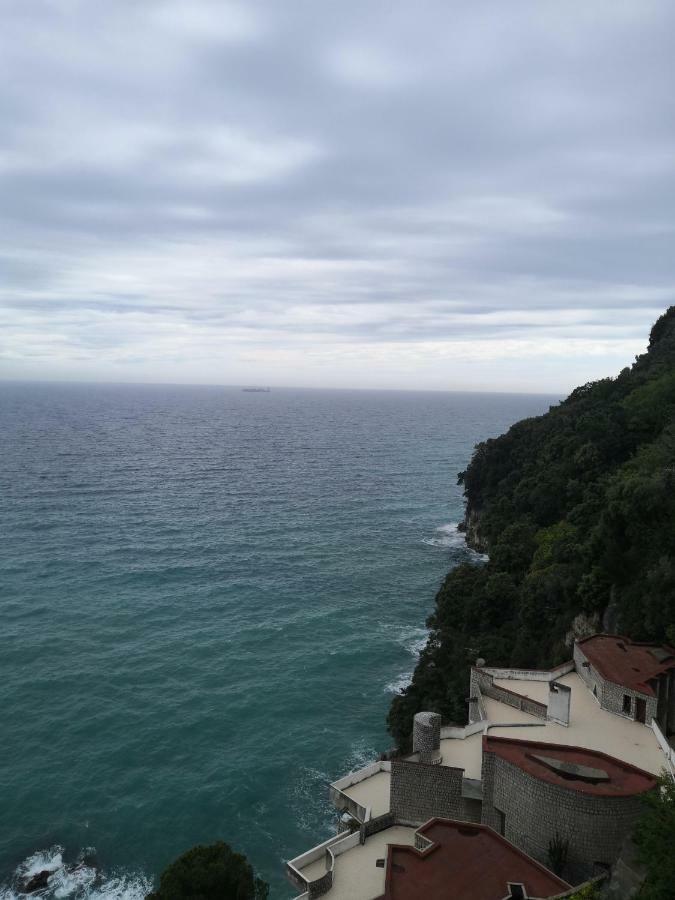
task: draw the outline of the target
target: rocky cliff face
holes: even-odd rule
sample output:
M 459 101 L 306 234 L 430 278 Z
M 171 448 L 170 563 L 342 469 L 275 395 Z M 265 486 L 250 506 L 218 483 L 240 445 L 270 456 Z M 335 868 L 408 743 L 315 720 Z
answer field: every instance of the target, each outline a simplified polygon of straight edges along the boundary
M 460 530 L 464 532 L 467 545 L 472 549 L 481 553 L 488 553 L 488 547 L 486 539 L 481 535 L 480 528 L 481 513 L 480 509 L 473 505 L 469 499 L 466 507 L 464 520 L 460 526 Z

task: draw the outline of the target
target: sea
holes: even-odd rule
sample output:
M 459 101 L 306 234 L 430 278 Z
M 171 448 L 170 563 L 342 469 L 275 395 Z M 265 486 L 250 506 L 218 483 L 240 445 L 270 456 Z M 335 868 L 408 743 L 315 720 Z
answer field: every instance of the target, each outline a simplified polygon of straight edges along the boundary
M 167 863 L 194 844 L 224 840 L 246 854 L 277 899 L 297 894 L 284 879 L 283 863 L 333 834 L 338 816 L 327 801 L 328 782 L 370 761 L 392 745 L 385 719 L 392 696 L 407 684 L 426 637 L 425 623 L 444 575 L 461 561 L 483 564 L 457 530 L 464 508 L 456 474 L 466 467 L 475 443 L 504 432 L 514 421 L 543 413 L 560 398 L 540 395 L 277 389 L 265 393 L 222 387 L 1 383 L 0 388 L 0 900 L 15 900 L 25 875 L 50 869 L 46 900 L 141 900 Z

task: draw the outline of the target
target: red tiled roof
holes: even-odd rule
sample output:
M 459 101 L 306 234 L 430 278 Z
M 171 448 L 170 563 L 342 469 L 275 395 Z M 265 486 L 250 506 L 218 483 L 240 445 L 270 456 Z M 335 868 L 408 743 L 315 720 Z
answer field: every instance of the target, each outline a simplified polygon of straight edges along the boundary
M 666 645 L 646 643 L 636 643 L 617 635 L 597 634 L 577 642 L 588 660 L 606 680 L 650 696 L 656 696 L 653 687 L 648 684 L 649 680 L 657 677 L 675 666 L 675 649 Z
M 508 883 L 524 884 L 528 897 L 549 898 L 569 889 L 569 885 L 495 832 L 489 826 L 443 819 L 433 819 L 418 830 L 435 844 L 431 848 L 421 852 L 410 846 L 391 845 L 387 859 L 385 892 L 379 900 L 444 900 L 449 897 L 466 898 L 473 900 L 501 900 L 509 894 Z
M 492 752 L 540 780 L 582 793 L 598 796 L 626 797 L 646 792 L 656 786 L 656 778 L 651 774 L 620 760 L 598 751 L 548 743 L 489 736 L 485 735 L 483 739 L 483 752 Z

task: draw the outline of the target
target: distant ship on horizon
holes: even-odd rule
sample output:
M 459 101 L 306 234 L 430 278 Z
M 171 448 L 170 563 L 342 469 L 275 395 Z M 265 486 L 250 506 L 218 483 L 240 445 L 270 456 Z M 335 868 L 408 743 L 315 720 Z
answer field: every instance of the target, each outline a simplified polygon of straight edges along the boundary
M 245 392 L 260 392 L 267 393 L 271 392 L 271 387 L 260 387 L 252 386 L 250 387 L 244 387 L 241 389 Z

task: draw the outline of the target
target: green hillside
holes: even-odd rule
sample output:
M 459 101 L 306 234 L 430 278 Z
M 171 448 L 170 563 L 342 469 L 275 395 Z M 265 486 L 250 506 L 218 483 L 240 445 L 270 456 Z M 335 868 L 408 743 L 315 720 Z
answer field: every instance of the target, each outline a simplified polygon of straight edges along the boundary
M 430 640 L 420 659 L 411 686 L 393 701 L 387 722 L 400 747 L 408 748 L 413 714 L 420 709 L 435 710 L 451 721 L 465 722 L 469 665 L 482 656 L 490 665 L 551 666 L 569 657 L 572 638 L 601 628 L 643 640 L 675 641 L 675 307 L 671 307 L 652 327 L 648 351 L 617 376 L 579 387 L 564 401 L 544 415 L 517 423 L 505 435 L 478 445 L 466 471 L 458 475 L 467 497 L 467 541 L 490 554 L 486 565 L 463 564 L 448 575 L 437 596 L 435 611 L 429 619 Z

